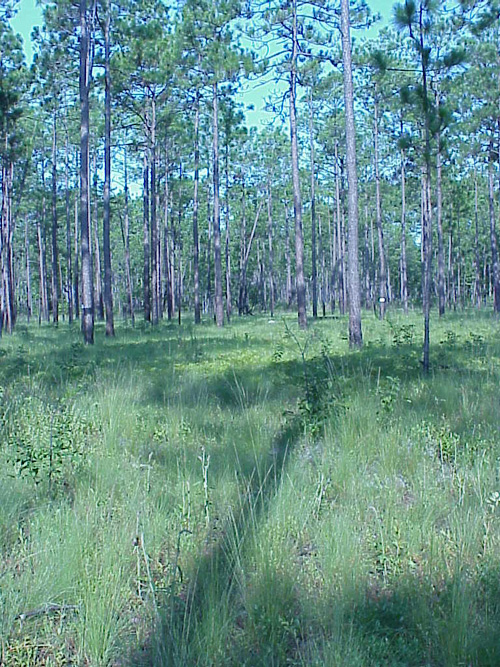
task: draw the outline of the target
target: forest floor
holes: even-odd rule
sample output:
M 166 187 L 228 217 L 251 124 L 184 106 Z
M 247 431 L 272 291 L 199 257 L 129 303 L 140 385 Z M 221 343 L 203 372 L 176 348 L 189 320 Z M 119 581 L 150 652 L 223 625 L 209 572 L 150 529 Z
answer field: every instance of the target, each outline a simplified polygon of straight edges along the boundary
M 299 333 L 294 315 L 239 318 L 220 331 L 211 325 L 118 326 L 115 340 L 105 340 L 102 325 L 97 326 L 95 346 L 84 348 L 77 323 L 73 328 L 18 324 L 15 334 L 0 341 L 0 664 L 11 667 L 221 665 L 414 666 L 499 666 L 500 654 L 500 324 L 491 315 L 472 312 L 432 319 L 431 376 L 423 377 L 421 369 L 421 316 L 389 312 L 384 323 L 365 315 L 363 350 L 349 351 L 346 318 L 323 318 Z

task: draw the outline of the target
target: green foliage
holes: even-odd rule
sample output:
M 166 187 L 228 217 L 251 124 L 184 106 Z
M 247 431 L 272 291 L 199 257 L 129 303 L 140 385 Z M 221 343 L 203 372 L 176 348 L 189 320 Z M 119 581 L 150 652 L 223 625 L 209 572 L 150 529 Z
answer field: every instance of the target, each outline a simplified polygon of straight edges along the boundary
M 79 474 L 90 439 L 94 434 L 94 425 L 77 412 L 73 406 L 68 407 L 51 403 L 32 394 L 24 394 L 4 403 L 4 409 L 1 417 L 3 442 L 16 475 L 29 478 L 37 485 L 42 483 L 47 484 L 50 494 L 62 485 L 68 486 L 69 479 Z
M 497 665 L 500 657 L 498 587 L 500 528 L 498 396 L 500 349 L 494 319 L 460 316 L 435 323 L 437 344 L 431 350 L 432 378 L 422 378 L 413 320 L 390 311 L 388 321 L 367 320 L 365 350 L 349 351 L 343 319 L 318 320 L 307 332 L 295 332 L 290 315 L 271 325 L 266 318 L 239 319 L 223 330 L 162 325 L 158 329 L 117 327 L 117 340 L 97 342 L 94 349 L 75 346 L 72 332 L 29 327 L 30 345 L 21 347 L 27 331 L 13 335 L 0 362 L 2 429 L 0 452 L 0 630 L 4 663 L 11 665 L 214 665 L 389 665 Z M 48 488 L 47 450 L 53 435 L 52 491 Z M 50 356 L 50 363 L 37 364 L 39 352 Z M 60 363 L 71 353 L 72 364 Z

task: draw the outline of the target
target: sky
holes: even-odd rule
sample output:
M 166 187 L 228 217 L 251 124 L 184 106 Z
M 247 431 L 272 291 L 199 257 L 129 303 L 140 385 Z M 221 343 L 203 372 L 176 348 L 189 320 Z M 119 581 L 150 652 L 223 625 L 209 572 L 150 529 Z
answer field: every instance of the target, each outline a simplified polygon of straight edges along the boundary
M 22 36 L 27 63 L 31 64 L 33 57 L 33 51 L 30 36 L 34 27 L 42 24 L 42 12 L 41 7 L 37 5 L 36 0 L 20 0 L 17 15 L 11 20 L 12 28 Z M 245 86 L 245 90 L 241 95 L 242 102 L 246 109 L 247 121 L 249 125 L 259 125 L 266 122 L 266 114 L 262 111 L 265 99 L 271 91 L 271 85 L 259 86 L 251 83 Z M 392 10 L 393 0 L 367 0 L 372 12 L 381 14 L 382 21 L 369 31 L 375 33 L 380 26 L 385 24 L 389 21 Z M 360 35 L 359 30 L 354 33 Z M 254 106 L 253 110 L 248 108 Z

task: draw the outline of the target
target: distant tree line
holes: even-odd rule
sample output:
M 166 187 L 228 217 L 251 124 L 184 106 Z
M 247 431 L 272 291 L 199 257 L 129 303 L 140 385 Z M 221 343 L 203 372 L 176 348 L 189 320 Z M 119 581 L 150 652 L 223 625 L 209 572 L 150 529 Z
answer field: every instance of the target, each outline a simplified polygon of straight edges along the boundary
M 374 309 L 382 319 L 390 303 L 402 309 L 424 308 L 424 369 L 429 369 L 430 307 L 434 301 L 439 314 L 467 306 L 500 308 L 500 287 L 496 222 L 499 212 L 500 156 L 500 7 L 498 1 L 461 0 L 451 11 L 441 0 L 408 0 L 394 5 L 391 25 L 375 38 L 352 42 L 350 30 L 370 25 L 373 19 L 365 2 L 318 0 L 187 1 L 170 5 L 158 0 L 65 0 L 44 5 L 44 25 L 33 33 L 35 57 L 31 67 L 25 65 L 21 41 L 9 24 L 16 3 L 0 0 L 0 167 L 1 189 L 0 280 L 0 332 L 12 332 L 19 315 L 48 322 L 80 320 L 85 342 L 93 343 L 95 319 L 106 321 L 106 335 L 114 335 L 114 311 L 134 322 L 139 314 L 154 326 L 163 318 L 180 320 L 190 310 L 196 323 L 212 317 L 219 327 L 237 314 L 297 308 L 299 325 L 305 328 L 308 318 L 348 312 L 350 344 L 362 345 L 362 309 Z M 240 93 L 241 84 L 259 85 L 276 83 L 267 105 L 268 128 L 247 128 Z

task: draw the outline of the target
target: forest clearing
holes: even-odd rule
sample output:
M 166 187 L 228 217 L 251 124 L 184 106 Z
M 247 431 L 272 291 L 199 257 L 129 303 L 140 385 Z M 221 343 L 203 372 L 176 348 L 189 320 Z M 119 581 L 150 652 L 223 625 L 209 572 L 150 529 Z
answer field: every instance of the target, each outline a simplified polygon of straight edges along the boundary
M 435 324 L 436 343 L 431 350 L 432 376 L 422 377 L 419 317 L 389 313 L 385 321 L 368 317 L 363 350 L 349 350 L 345 317 L 318 319 L 306 333 L 297 330 L 294 316 L 241 318 L 222 330 L 208 324 L 119 326 L 114 340 L 98 334 L 95 346 L 82 346 L 78 329 L 18 326 L 14 335 L 3 341 L 0 369 L 2 441 L 0 475 L 0 630 L 3 664 L 12 667 L 34 665 L 418 665 L 499 665 L 500 592 L 499 587 L 500 545 L 499 420 L 500 342 L 498 322 L 489 314 L 450 314 Z

